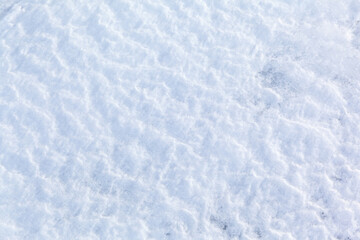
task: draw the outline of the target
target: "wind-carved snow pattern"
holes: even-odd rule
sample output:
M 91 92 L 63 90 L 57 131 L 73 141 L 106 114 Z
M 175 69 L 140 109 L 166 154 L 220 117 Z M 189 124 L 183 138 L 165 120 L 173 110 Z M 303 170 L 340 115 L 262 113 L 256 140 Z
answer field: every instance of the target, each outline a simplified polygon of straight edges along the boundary
M 188 1 L 108 0 L 102 1 L 0 0 L 0 239 L 309 239 L 360 239 L 360 97 L 359 4 L 357 0 L 334 1 L 216 1 L 204 0 Z

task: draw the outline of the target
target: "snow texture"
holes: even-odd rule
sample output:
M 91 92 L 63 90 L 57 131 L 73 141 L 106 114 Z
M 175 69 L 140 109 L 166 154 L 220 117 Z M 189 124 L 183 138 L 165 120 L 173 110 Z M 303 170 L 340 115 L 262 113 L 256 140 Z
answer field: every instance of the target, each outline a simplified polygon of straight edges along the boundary
M 319 239 L 360 240 L 360 0 L 248 0 L 0 0 L 0 239 L 102 239 L 198 239 Z

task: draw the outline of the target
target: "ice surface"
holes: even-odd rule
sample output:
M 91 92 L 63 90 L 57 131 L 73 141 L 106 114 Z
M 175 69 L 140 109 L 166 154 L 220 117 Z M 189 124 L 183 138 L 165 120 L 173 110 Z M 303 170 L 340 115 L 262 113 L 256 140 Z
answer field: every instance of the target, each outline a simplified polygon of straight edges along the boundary
M 182 0 L 110 0 L 96 1 L 74 0 L 0 0 L 0 239 L 301 239 L 360 239 L 360 2 L 356 0 L 292 0 L 251 1 L 237 0 Z

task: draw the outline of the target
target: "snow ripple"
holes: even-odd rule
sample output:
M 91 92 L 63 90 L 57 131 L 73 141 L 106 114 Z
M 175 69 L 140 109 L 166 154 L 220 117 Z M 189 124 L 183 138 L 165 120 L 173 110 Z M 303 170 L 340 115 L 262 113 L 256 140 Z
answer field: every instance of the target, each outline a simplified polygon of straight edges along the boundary
M 360 239 L 360 127 L 360 51 L 360 4 L 356 1 L 246 1 L 175 1 L 119 0 L 89 1 L 14 0 L 0 2 L 0 239 L 333 239 Z

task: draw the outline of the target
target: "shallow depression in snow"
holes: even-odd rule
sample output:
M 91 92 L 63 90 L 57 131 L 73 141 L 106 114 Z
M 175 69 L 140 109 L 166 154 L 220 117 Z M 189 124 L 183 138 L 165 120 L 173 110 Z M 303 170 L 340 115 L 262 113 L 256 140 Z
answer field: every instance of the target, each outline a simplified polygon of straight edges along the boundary
M 350 239 L 360 239 L 360 18 L 360 3 L 355 0 L 333 1 L 234 1 L 197 0 L 193 1 L 106 0 L 102 1 L 0 0 L 0 239 Z

